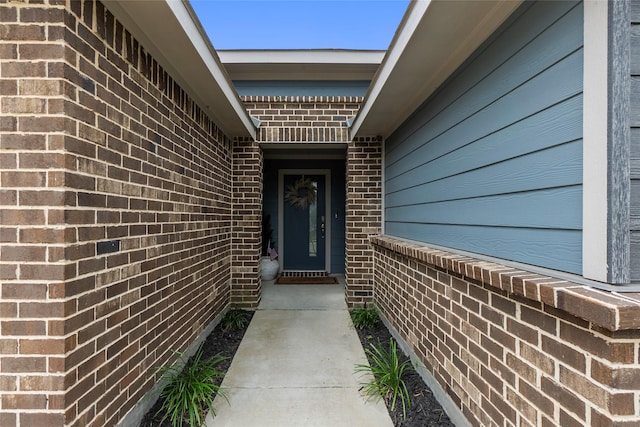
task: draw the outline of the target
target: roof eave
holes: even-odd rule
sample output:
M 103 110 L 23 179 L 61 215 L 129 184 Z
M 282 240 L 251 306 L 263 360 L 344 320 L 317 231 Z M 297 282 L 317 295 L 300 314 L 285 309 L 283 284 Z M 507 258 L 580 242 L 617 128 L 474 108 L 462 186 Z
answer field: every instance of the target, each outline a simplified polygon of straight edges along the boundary
M 221 50 L 217 52 L 232 80 L 326 80 L 341 80 L 345 81 L 362 80 L 370 81 L 375 74 L 385 54 L 386 51 L 329 49 L 293 49 L 291 50 Z
M 256 137 L 256 130 L 248 114 L 244 108 L 231 81 L 188 2 L 165 0 L 151 2 L 120 0 L 106 0 L 105 5 L 159 63 L 211 118 L 228 137 Z
M 355 119 L 350 131 L 351 137 L 380 135 L 385 138 L 392 134 L 403 122 L 431 96 L 434 92 L 521 4 L 523 0 L 461 1 L 440 1 L 412 2 L 370 87 L 362 107 Z

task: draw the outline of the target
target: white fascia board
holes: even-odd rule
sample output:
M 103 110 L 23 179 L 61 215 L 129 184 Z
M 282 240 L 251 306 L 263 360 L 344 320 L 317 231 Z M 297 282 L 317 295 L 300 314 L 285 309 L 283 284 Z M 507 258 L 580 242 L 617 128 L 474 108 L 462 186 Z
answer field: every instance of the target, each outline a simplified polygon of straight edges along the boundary
M 316 49 L 310 49 L 308 50 L 218 50 L 217 52 L 222 63 L 225 64 L 370 64 L 377 65 L 381 63 L 386 51 L 346 50 Z
M 608 276 L 607 254 L 608 188 L 608 41 L 608 2 L 600 0 L 586 0 L 584 4 L 584 52 L 583 119 L 583 277 L 607 283 Z
M 358 113 L 350 130 L 350 139 L 354 139 L 364 120 L 374 104 L 405 49 L 431 3 L 431 0 L 425 0 L 423 1 L 411 2 L 406 12 L 400 27 L 382 63 L 365 99 L 365 101 Z
M 244 108 L 226 72 L 187 1 L 177 0 L 145 1 L 106 0 L 105 5 L 142 45 L 215 122 L 227 136 L 256 136 L 256 131 L 248 114 Z
M 448 1 L 426 0 L 411 3 L 396 34 L 389 50 L 372 84 L 351 130 L 351 136 L 354 137 L 361 133 L 366 136 L 379 135 L 386 138 L 412 114 L 521 4 L 522 0 L 504 1 Z
M 233 80 L 317 80 L 322 81 L 343 80 L 347 81 L 360 80 L 372 80 L 378 68 L 384 57 L 386 51 L 334 50 L 235 50 L 217 51 L 221 61 L 224 65 L 227 72 Z
M 240 101 L 237 93 L 234 88 L 213 48 L 208 42 L 208 38 L 204 35 L 204 31 L 199 23 L 196 19 L 194 13 L 186 0 L 168 0 L 167 3 L 174 13 L 189 39 L 202 59 L 207 68 L 218 84 L 225 97 L 234 111 L 242 122 L 253 139 L 256 139 L 256 130 L 250 117 L 246 110 Z M 225 124 L 219 124 L 223 129 Z

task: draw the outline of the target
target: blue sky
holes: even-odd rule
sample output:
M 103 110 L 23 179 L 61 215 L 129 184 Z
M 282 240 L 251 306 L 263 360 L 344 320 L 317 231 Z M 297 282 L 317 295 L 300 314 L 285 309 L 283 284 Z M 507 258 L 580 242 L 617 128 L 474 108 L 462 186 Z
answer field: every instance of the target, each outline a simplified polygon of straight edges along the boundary
M 365 49 L 383 50 L 387 48 L 408 5 L 409 0 L 289 0 L 285 1 L 257 0 L 191 0 L 191 3 L 208 35 L 216 49 L 310 49 L 314 48 Z

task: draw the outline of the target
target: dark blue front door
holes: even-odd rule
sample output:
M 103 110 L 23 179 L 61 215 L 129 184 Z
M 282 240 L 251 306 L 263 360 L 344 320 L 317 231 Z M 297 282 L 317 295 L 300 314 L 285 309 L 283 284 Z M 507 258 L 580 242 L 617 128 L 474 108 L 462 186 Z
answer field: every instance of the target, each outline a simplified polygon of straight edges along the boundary
M 325 210 L 326 202 L 325 175 L 284 175 L 285 200 L 283 206 L 284 255 L 283 266 L 284 270 L 325 271 L 326 214 Z M 315 201 L 310 204 L 309 191 L 315 191 Z

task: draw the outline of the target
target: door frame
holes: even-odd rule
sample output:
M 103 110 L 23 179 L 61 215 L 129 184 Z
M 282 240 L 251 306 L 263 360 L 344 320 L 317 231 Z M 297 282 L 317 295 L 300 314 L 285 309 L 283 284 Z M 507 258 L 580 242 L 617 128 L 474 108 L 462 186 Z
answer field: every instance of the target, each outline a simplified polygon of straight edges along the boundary
M 284 175 L 324 175 L 325 179 L 325 237 L 325 271 L 331 274 L 331 226 L 332 220 L 331 215 L 331 169 L 278 169 L 278 236 L 279 248 L 277 248 L 280 253 L 281 259 L 284 260 L 284 253 L 286 250 L 284 243 Z M 280 271 L 283 270 L 284 261 L 280 265 Z

